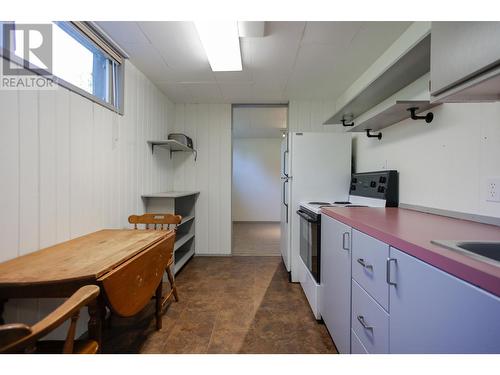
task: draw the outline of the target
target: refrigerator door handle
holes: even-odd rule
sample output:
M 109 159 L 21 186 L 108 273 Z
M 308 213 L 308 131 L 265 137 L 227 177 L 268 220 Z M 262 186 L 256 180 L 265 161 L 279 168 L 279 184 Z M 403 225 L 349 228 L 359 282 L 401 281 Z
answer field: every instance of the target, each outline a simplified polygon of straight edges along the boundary
M 287 173 L 286 172 L 287 168 L 286 170 L 286 158 L 287 160 L 286 155 L 287 155 L 289 151 L 287 150 L 286 149 L 283 153 L 283 177 L 284 175 L 286 179 L 287 178 L 289 177 Z
M 286 196 L 286 185 L 284 185 L 288 183 L 288 178 L 285 178 L 282 185 L 283 187 L 283 205 L 285 206 L 286 212 L 286 223 L 288 223 L 288 203 L 287 203 L 285 198 Z

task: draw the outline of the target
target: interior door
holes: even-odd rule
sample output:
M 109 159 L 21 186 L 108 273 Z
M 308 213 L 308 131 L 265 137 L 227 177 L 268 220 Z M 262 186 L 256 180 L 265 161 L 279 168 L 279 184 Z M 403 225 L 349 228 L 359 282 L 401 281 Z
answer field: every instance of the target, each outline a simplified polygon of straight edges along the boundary
M 282 201 L 281 206 L 281 237 L 280 246 L 282 257 L 286 268 L 290 273 L 290 257 L 289 253 L 290 249 L 289 244 L 289 218 L 290 212 L 288 203 L 289 199 L 290 182 L 288 178 L 289 165 L 288 136 L 282 139 L 281 148 L 281 180 L 282 188 L 281 197 Z

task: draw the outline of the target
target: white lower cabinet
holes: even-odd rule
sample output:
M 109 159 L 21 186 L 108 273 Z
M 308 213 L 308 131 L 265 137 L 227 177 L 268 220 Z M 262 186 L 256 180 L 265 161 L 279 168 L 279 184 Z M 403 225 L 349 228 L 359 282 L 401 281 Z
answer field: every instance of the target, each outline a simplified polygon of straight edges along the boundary
M 325 215 L 322 215 L 321 229 L 322 233 L 321 238 L 321 277 L 320 300 L 320 313 L 337 348 L 338 352 L 343 354 L 350 353 L 351 344 L 350 337 L 351 295 L 351 253 L 350 248 L 351 228 L 344 224 Z
M 389 316 L 385 310 L 354 280 L 352 282 L 352 319 L 351 317 L 352 330 L 356 335 L 369 353 L 380 354 L 389 353 Z
M 358 337 L 354 331 L 351 331 L 351 354 L 370 354 L 367 350 L 363 345 Z
M 321 262 L 320 313 L 340 353 L 450 353 L 500 353 L 500 298 L 443 271 L 325 215 L 322 215 Z
M 391 265 L 389 278 L 395 285 L 390 285 L 390 304 L 389 345 L 391 353 L 500 353 L 500 298 L 489 293 L 398 250 L 391 247 L 390 252 Z

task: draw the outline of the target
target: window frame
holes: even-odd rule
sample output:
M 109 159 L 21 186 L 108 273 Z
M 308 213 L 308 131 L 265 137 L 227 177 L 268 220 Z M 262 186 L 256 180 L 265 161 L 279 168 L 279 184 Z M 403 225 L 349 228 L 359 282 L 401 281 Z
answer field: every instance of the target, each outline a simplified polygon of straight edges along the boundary
M 125 90 L 124 79 L 125 61 L 128 57 L 124 51 L 111 41 L 107 35 L 103 35 L 99 29 L 90 22 L 82 22 L 60 21 L 55 23 L 52 27 L 62 24 L 69 26 L 77 33 L 105 55 L 112 63 L 108 79 L 113 81 L 109 88 L 112 88 L 111 97 L 112 103 L 109 103 L 77 86 L 47 71 L 40 69 L 43 73 L 42 75 L 59 86 L 63 87 L 77 94 L 105 107 L 110 110 L 124 116 L 124 102 Z M 23 59 L 11 53 L 10 55 L 4 50 L 3 45 L 0 49 L 0 57 L 7 59 L 18 65 L 23 66 L 26 61 Z M 115 57 L 111 56 L 107 51 L 114 51 Z M 94 33 L 93 37 L 88 37 L 87 32 Z M 67 32 L 64 27 L 62 31 Z M 73 38 L 75 36 L 68 34 Z M 95 41 L 98 37 L 98 42 Z

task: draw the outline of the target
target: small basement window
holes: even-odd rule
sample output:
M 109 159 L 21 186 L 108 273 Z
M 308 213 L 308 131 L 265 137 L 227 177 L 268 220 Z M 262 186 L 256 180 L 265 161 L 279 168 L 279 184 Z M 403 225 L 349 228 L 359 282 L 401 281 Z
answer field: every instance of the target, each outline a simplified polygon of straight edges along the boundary
M 56 83 L 111 109 L 123 114 L 124 76 L 124 55 L 117 46 L 111 43 L 101 35 L 89 22 L 52 22 L 52 72 L 52 80 Z M 14 55 L 10 54 L 10 60 L 22 64 L 25 60 L 22 52 L 18 51 L 19 45 L 23 46 L 22 35 L 11 31 L 11 44 L 15 46 Z M 16 28 L 15 24 L 9 22 L 11 28 Z M 4 57 L 9 56 L 3 51 Z M 2 34 L 6 29 L 2 27 Z M 5 43 L 1 46 L 5 49 Z

